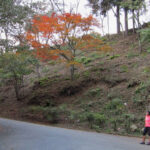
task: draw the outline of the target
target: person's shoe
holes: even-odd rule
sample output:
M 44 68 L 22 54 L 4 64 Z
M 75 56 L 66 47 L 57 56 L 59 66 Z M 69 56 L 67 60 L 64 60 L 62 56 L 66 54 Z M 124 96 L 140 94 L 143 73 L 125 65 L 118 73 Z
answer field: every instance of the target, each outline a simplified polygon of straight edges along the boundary
M 150 145 L 150 142 L 149 142 L 145 145 Z
M 141 142 L 140 144 L 145 144 L 145 142 Z

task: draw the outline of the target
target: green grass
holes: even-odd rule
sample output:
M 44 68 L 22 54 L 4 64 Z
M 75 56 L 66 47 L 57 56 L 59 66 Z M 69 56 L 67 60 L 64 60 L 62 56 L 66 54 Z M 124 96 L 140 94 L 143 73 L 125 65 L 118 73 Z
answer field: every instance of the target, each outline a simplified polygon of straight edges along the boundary
M 120 54 L 116 54 L 109 57 L 109 59 L 112 59 L 110 60 L 120 57 Z
M 127 52 L 129 53 L 125 56 L 129 59 L 134 58 L 134 57 L 138 57 L 140 55 L 138 53 L 134 52 Z
M 120 68 L 121 72 L 128 72 L 129 68 L 128 70 L 128 66 L 124 65 L 123 64 Z

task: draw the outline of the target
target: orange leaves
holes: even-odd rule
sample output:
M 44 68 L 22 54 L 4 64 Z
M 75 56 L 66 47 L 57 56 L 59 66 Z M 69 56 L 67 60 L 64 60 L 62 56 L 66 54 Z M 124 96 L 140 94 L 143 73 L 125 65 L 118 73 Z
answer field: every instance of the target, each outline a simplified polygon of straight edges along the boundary
M 95 18 L 91 15 L 87 17 L 83 17 L 79 14 L 67 13 L 61 14 L 57 14 L 53 13 L 51 16 L 41 15 L 35 15 L 31 23 L 31 29 L 29 29 L 26 35 L 26 38 L 29 42 L 32 47 L 36 50 L 34 54 L 40 59 L 44 61 L 51 59 L 57 59 L 59 58 L 63 60 L 66 60 L 67 63 L 71 65 L 77 65 L 77 64 L 74 60 L 76 56 L 76 51 L 78 50 L 82 50 L 86 51 L 91 50 L 102 50 L 104 51 L 109 49 L 109 47 L 104 44 L 101 40 L 90 35 L 87 35 L 92 29 L 93 26 L 99 27 L 99 24 Z
M 107 51 L 111 50 L 111 47 L 105 44 L 101 39 L 94 37 L 91 35 L 85 35 L 80 38 L 76 39 L 76 48 L 81 49 L 79 50 L 90 51 Z
M 49 49 L 43 48 L 37 48 L 39 49 L 35 49 L 37 50 L 33 52 L 33 56 L 34 54 L 35 56 L 36 57 L 42 61 L 44 61 L 44 62 L 53 59 L 51 60 L 55 60 L 59 58 L 59 56 L 55 54 L 52 55 Z

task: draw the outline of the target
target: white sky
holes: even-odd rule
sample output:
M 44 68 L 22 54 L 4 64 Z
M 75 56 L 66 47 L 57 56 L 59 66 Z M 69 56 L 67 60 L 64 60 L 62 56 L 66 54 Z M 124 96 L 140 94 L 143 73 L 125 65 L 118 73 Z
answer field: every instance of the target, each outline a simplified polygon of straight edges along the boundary
M 80 4 L 78 10 L 78 12 L 82 14 L 84 16 L 89 16 L 87 15 L 91 14 L 91 9 L 85 5 L 89 4 L 88 3 L 87 0 L 80 0 Z M 109 10 L 109 32 L 112 33 L 116 33 L 116 18 L 111 10 L 110 12 Z M 141 23 L 147 22 L 150 21 L 150 11 L 148 8 L 148 12 L 142 16 L 141 17 Z M 69 7 L 75 7 L 77 2 L 77 0 L 65 0 L 65 3 L 68 4 Z M 104 21 L 104 28 L 105 34 L 108 33 L 107 18 L 105 18 Z M 124 29 L 124 14 L 122 10 L 121 15 L 121 21 Z M 129 28 L 132 28 L 132 23 L 130 18 L 129 23 Z M 96 29 L 95 28 L 96 32 L 100 32 L 102 35 L 102 29 Z M 148 4 L 150 4 L 148 0 L 146 0 L 147 4 L 147 5 L 149 8 Z M 96 18 L 101 22 L 99 17 Z M 131 16 L 128 17 L 131 18 Z

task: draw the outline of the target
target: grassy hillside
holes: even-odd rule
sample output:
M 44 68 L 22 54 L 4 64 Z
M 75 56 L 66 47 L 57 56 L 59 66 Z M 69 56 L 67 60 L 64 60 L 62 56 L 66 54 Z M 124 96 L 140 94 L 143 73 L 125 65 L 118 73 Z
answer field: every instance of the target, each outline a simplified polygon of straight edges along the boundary
M 69 73 L 65 73 L 68 68 L 64 69 L 64 65 L 61 65 L 54 62 L 50 62 L 51 66 L 41 67 L 42 76 L 40 80 L 35 79 L 35 74 L 26 77 L 26 83 L 21 93 L 24 93 L 24 97 L 20 103 L 15 98 L 14 92 L 11 86 L 2 86 L 0 92 L 0 108 L 1 116 L 4 117 L 41 122 L 52 124 L 56 124 L 67 127 L 95 130 L 99 132 L 104 132 L 122 134 L 140 135 L 144 124 L 144 117 L 146 109 L 150 102 L 150 90 L 149 92 L 150 84 L 150 53 L 145 50 L 141 53 L 139 53 L 137 35 L 135 34 L 124 38 L 123 36 L 112 35 L 109 40 L 104 38 L 108 44 L 114 49 L 110 52 L 98 54 L 99 53 L 91 53 L 86 57 L 80 57 L 78 61 L 83 63 L 85 67 L 81 67 L 79 71 L 76 72 L 74 81 L 70 81 Z

